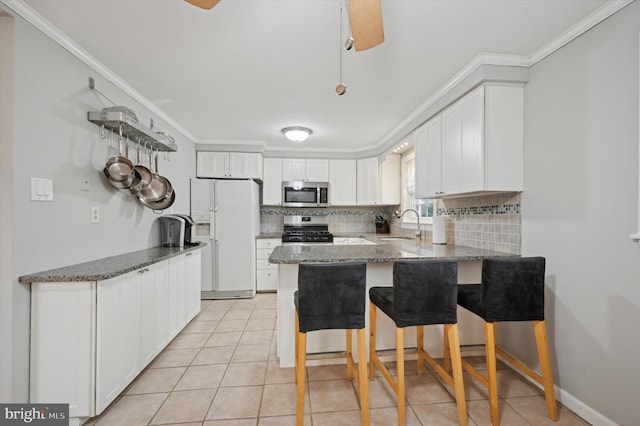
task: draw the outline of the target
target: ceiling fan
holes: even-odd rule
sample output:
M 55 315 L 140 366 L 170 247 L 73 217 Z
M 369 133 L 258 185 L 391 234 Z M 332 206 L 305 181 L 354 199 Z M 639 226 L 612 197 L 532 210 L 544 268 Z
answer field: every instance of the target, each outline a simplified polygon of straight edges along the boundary
M 384 41 L 384 36 L 382 20 L 382 16 L 380 0 L 345 0 L 349 16 L 349 23 L 354 44 L 355 50 L 360 51 L 366 50 L 374 47 L 380 44 Z M 198 7 L 209 10 L 218 4 L 221 0 L 184 0 L 187 2 Z

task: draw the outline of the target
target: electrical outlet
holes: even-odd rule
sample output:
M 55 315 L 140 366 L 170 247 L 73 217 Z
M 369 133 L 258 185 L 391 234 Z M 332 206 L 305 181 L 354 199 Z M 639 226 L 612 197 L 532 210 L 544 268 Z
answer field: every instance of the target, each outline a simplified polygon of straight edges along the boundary
M 94 224 L 98 224 L 100 221 L 100 211 L 99 207 L 95 206 L 91 208 L 91 223 Z

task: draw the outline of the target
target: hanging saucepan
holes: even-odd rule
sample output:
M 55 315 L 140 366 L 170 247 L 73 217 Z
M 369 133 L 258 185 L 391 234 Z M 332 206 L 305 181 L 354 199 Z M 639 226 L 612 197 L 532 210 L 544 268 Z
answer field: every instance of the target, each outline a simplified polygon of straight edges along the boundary
M 170 196 L 163 199 L 157 202 L 152 202 L 144 203 L 146 206 L 154 210 L 163 210 L 170 207 L 174 202 L 175 200 L 175 193 L 176 192 L 172 191 Z
M 131 178 L 131 175 L 135 165 L 126 157 L 122 155 L 121 151 L 122 137 L 122 128 L 120 128 L 120 134 L 118 142 L 118 151 L 116 155 L 108 160 L 105 167 L 105 174 L 111 182 L 118 182 L 120 183 Z
M 155 171 L 149 184 L 140 190 L 137 195 L 141 202 L 146 205 L 151 202 L 158 202 L 166 197 L 169 190 L 170 184 L 166 179 L 158 174 L 158 159 L 156 154 L 155 163 Z M 152 160 L 152 155 L 150 151 L 149 156 L 150 165 Z
M 137 163 L 133 170 L 132 175 L 135 175 L 139 178 L 134 177 L 131 185 L 128 189 L 131 194 L 137 194 L 144 188 L 150 184 L 153 175 L 150 170 L 144 166 L 140 164 L 140 146 L 138 143 L 137 154 Z M 128 144 L 127 146 L 127 157 L 128 155 Z
M 109 159 L 103 171 L 104 174 L 107 178 L 111 185 L 119 189 L 128 189 L 136 180 L 136 182 L 140 179 L 140 175 L 133 170 L 133 164 L 128 160 L 128 155 L 125 157 L 120 154 L 120 148 L 118 148 L 118 155 Z M 126 170 L 126 162 L 131 163 L 132 167 L 128 175 L 116 178 L 112 172 L 117 169 L 116 175 L 120 176 L 120 174 Z M 121 160 L 117 160 L 121 167 L 115 167 L 115 158 L 120 156 Z

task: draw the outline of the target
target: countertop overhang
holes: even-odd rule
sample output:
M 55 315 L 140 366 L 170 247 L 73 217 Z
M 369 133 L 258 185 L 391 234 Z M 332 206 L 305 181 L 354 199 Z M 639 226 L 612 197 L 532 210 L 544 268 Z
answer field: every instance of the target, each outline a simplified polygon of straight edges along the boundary
M 180 255 L 204 247 L 207 243 L 200 243 L 199 245 L 179 247 L 155 247 L 138 251 L 96 260 L 59 268 L 19 277 L 19 283 L 48 282 L 77 282 L 106 280 Z
M 484 249 L 452 245 L 437 245 L 414 239 L 381 240 L 381 238 L 394 237 L 387 234 L 361 234 L 356 236 L 376 243 L 376 245 L 284 245 L 276 247 L 269 258 L 269 262 L 275 264 L 296 264 L 304 262 L 317 262 L 324 263 L 354 261 L 363 261 L 368 263 L 389 262 L 410 259 L 454 259 L 462 261 L 477 260 L 494 257 L 520 257 L 520 255 Z

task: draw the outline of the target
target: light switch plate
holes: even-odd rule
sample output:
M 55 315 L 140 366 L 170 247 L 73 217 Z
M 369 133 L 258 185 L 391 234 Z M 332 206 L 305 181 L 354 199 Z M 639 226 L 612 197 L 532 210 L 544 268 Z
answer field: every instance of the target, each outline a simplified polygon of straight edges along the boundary
M 52 179 L 36 178 L 31 177 L 31 200 L 36 201 L 53 201 L 53 183 Z

